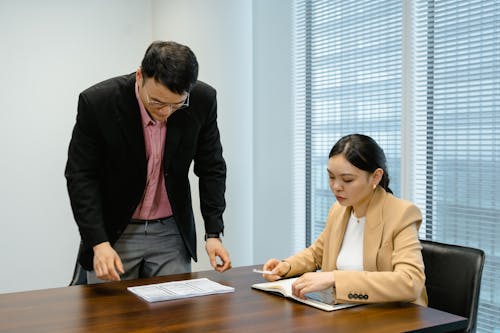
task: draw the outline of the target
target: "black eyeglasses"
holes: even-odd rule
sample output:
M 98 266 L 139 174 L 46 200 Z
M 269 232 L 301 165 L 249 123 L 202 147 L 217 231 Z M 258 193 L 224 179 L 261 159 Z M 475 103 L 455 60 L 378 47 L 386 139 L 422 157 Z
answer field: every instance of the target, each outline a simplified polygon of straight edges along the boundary
M 189 106 L 189 100 L 190 94 L 188 93 L 186 98 L 182 102 L 176 103 L 165 103 L 153 100 L 150 99 L 149 94 L 145 86 L 143 86 L 145 93 L 147 101 L 146 101 L 149 106 L 153 108 L 158 110 L 162 109 L 166 107 L 169 107 L 169 111 L 171 112 L 186 108 Z

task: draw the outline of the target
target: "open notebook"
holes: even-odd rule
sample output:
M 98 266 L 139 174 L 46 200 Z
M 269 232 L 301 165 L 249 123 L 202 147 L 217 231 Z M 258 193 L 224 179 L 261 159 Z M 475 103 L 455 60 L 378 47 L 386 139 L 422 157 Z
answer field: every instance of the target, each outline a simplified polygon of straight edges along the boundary
M 333 311 L 359 305 L 356 303 L 335 304 L 333 297 L 332 287 L 325 290 L 306 294 L 306 299 L 304 300 L 297 297 L 292 294 L 292 284 L 298 278 L 292 278 L 290 279 L 284 279 L 272 282 L 258 283 L 252 285 L 252 288 L 277 294 L 320 309 L 326 311 Z

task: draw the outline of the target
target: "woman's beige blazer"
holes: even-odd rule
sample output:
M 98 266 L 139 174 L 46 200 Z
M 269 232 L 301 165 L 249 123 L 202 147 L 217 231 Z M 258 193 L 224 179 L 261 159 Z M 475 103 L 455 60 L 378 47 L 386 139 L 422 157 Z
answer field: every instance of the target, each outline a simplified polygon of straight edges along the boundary
M 427 305 L 427 296 L 425 288 L 425 280 L 424 265 L 421 252 L 422 247 L 419 241 L 418 230 L 422 220 L 420 210 L 412 203 L 396 198 L 378 186 L 368 207 L 364 231 L 363 252 L 363 263 L 364 271 L 343 271 L 337 270 L 336 263 L 351 212 L 351 207 L 344 207 L 337 203 L 332 206 L 328 215 L 326 227 L 314 243 L 309 247 L 285 260 L 291 264 L 291 270 L 285 277 L 295 276 L 320 269 L 325 272 L 333 271 L 335 282 L 334 295 L 337 302 L 347 302 L 368 303 L 401 301 Z

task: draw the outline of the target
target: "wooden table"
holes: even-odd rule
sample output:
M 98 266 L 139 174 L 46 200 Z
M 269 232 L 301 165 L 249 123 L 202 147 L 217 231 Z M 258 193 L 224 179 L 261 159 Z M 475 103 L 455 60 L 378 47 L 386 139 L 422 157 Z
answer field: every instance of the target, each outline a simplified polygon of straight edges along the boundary
M 257 333 L 272 332 L 330 332 L 446 332 L 466 327 L 466 319 L 437 310 L 410 304 L 376 304 L 345 309 L 332 312 L 326 312 L 264 292 L 251 289 L 251 284 L 264 281 L 260 274 L 251 272 L 256 266 L 234 268 L 223 274 L 213 271 L 209 271 L 138 280 L 126 281 L 87 286 L 78 286 L 5 294 L 0 294 L 0 332 L 143 332 L 253 332 Z M 186 279 L 206 277 L 212 280 L 236 288 L 234 293 L 222 294 L 153 303 L 147 303 L 125 289 L 130 286 Z

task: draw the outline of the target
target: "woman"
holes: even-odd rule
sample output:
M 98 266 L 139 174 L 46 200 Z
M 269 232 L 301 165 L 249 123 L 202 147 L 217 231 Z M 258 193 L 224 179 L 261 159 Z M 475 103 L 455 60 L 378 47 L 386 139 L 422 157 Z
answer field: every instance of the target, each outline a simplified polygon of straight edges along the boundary
M 269 259 L 262 268 L 273 273 L 263 275 L 269 281 L 301 275 L 294 283 L 292 290 L 294 295 L 304 299 L 306 293 L 322 290 L 333 287 L 334 298 L 337 303 L 349 302 L 368 303 L 403 301 L 427 306 L 424 267 L 418 235 L 418 229 L 421 223 L 421 213 L 414 204 L 394 197 L 389 187 L 389 179 L 384 152 L 373 139 L 365 135 L 353 134 L 341 138 L 333 147 L 329 155 L 328 165 L 329 185 L 336 199 L 328 215 L 326 227 L 314 243 L 308 248 L 284 260 Z

